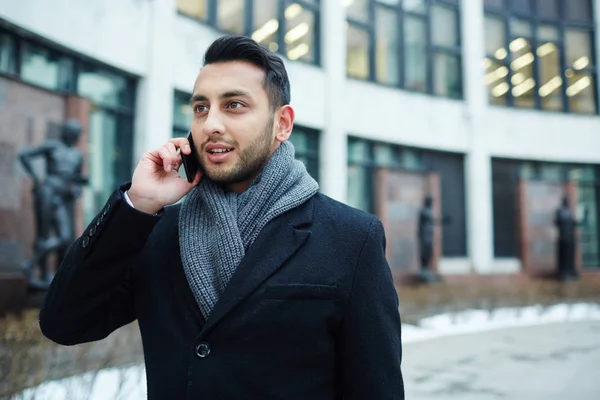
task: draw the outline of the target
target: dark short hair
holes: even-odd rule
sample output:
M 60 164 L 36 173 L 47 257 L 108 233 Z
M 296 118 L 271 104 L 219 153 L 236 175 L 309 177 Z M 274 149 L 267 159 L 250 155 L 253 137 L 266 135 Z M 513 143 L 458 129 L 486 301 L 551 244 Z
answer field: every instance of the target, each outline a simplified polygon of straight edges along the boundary
M 272 52 L 260 45 L 250 37 L 239 35 L 226 35 L 215 40 L 206 51 L 204 57 L 204 65 L 215 63 L 231 61 L 247 61 L 259 67 L 265 71 L 265 77 L 264 86 L 269 98 L 271 108 L 274 109 L 290 104 L 290 85 L 286 69 L 282 59 Z

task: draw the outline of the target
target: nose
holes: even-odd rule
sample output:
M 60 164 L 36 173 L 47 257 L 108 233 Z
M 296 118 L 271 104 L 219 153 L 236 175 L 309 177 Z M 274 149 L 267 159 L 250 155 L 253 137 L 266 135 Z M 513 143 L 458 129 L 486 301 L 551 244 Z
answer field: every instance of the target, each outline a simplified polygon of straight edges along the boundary
M 225 128 L 218 110 L 210 109 L 204 123 L 203 128 L 203 133 L 209 136 L 216 135 L 214 134 L 223 135 L 225 132 Z

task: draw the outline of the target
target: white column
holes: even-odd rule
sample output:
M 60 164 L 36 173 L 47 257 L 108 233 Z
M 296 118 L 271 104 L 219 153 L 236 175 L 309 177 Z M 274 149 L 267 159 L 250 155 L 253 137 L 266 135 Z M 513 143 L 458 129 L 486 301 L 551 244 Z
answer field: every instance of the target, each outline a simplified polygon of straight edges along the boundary
M 171 138 L 172 134 L 173 117 L 172 113 L 173 107 L 172 58 L 173 25 L 176 14 L 176 5 L 175 0 L 155 0 L 151 2 L 147 43 L 148 49 L 146 75 L 140 79 L 137 92 L 136 119 L 136 135 L 134 156 L 136 161 L 143 152 L 153 148 L 158 147 Z
M 322 65 L 326 74 L 326 116 L 325 129 L 322 133 L 320 143 L 320 174 L 321 192 L 339 201 L 346 202 L 347 184 L 347 135 L 343 127 L 343 115 L 346 74 L 346 44 L 345 11 L 339 0 L 328 0 L 322 2 L 321 47 Z
M 465 166 L 466 173 L 467 221 L 468 253 L 474 272 L 483 273 L 492 272 L 493 249 L 491 162 L 489 151 L 486 145 L 485 117 L 487 109 L 487 90 L 484 83 L 485 71 L 483 65 L 483 60 L 485 56 L 485 38 L 483 0 L 461 0 L 461 12 L 463 68 L 464 86 L 466 106 L 466 116 L 469 121 L 471 143 Z

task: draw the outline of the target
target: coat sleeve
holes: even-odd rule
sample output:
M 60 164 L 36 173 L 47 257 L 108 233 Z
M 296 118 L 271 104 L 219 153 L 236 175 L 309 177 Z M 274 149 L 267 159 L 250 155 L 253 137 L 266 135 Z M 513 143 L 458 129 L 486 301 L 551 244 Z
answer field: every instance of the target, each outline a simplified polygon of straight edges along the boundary
M 405 399 L 403 378 L 401 370 L 402 351 L 401 340 L 401 324 L 398 299 L 390 269 L 385 256 L 385 234 L 381 222 L 375 218 L 372 222 L 358 261 L 352 287 L 344 315 L 344 319 L 340 333 L 340 364 L 342 371 L 344 399 L 374 399 L 383 400 L 388 399 L 401 400 Z
M 70 247 L 53 279 L 40 310 L 39 321 L 41 330 L 46 337 L 59 344 L 70 345 L 103 339 L 116 329 L 131 322 L 136 319 L 131 273 L 137 258 L 153 228 L 160 218 L 160 215 L 152 216 L 136 210 L 127 204 L 124 198 L 124 190 L 128 189 L 128 184 L 124 184 L 113 193 L 103 208 Z

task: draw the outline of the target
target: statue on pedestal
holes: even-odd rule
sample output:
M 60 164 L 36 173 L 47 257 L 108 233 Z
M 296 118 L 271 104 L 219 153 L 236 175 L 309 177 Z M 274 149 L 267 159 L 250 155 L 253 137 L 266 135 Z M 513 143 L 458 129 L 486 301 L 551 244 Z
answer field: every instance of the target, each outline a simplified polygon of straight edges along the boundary
M 444 224 L 450 221 L 450 217 L 445 217 L 441 219 L 435 219 L 432 207 L 433 203 L 433 199 L 431 195 L 427 195 L 424 201 L 423 207 L 420 209 L 418 223 L 418 235 L 420 262 L 420 278 L 422 282 L 427 283 L 437 282 L 441 281 L 441 277 L 434 272 L 431 264 L 433 260 L 435 243 L 434 232 L 435 223 L 440 223 Z
M 25 170 L 33 180 L 34 209 L 36 225 L 36 235 L 32 258 L 23 262 L 22 269 L 27 278 L 31 288 L 45 290 L 49 285 L 54 274 L 48 271 L 48 257 L 52 252 L 57 256 L 56 265 L 60 265 L 67 249 L 75 239 L 75 201 L 81 194 L 82 186 L 88 183 L 88 178 L 82 175 L 83 157 L 82 152 L 75 147 L 80 137 L 82 129 L 81 124 L 75 120 L 68 120 L 62 127 L 59 140 L 49 139 L 38 147 L 24 150 L 19 153 L 19 158 Z M 43 158 L 45 162 L 45 174 L 36 173 L 31 162 L 37 158 Z M 34 270 L 38 267 L 38 273 Z
M 568 197 L 563 195 L 561 205 L 557 210 L 555 216 L 555 225 L 558 231 L 557 252 L 557 278 L 560 280 L 574 280 L 578 278 L 578 274 L 575 266 L 576 232 L 576 226 L 586 224 L 588 213 L 588 209 L 584 210 L 583 220 L 577 221 L 571 210 Z

